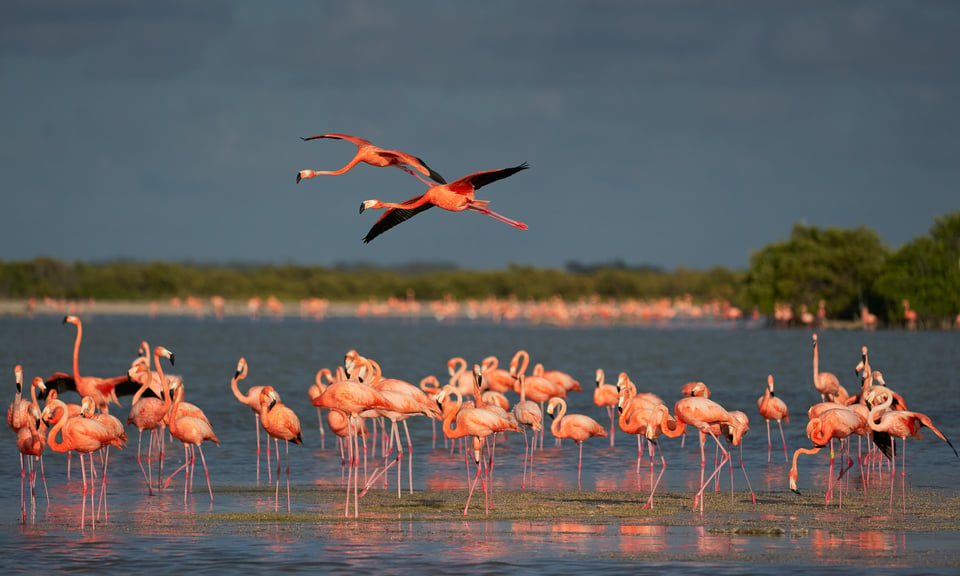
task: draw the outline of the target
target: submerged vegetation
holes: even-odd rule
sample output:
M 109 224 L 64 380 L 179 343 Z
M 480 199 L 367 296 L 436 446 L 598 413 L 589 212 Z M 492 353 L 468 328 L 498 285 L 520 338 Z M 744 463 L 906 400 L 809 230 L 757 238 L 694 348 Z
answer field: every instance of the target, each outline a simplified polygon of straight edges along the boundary
M 877 233 L 868 227 L 848 229 L 795 225 L 789 238 L 754 251 L 747 271 L 717 267 L 707 270 L 676 269 L 668 271 L 652 267 L 632 267 L 621 262 L 593 265 L 570 262 L 563 271 L 512 264 L 506 270 L 488 271 L 461 270 L 454 265 L 413 264 L 387 269 L 360 265 L 325 267 L 294 265 L 206 264 L 118 261 L 99 263 L 67 263 L 43 257 L 27 261 L 0 262 L 0 298 L 38 298 L 120 300 L 153 300 L 187 296 L 235 299 L 270 296 L 289 301 L 316 298 L 338 301 L 416 297 L 420 300 L 506 298 L 542 300 L 558 297 L 568 301 L 596 298 L 617 300 L 691 297 L 698 302 L 721 301 L 769 316 L 779 307 L 788 307 L 798 319 L 803 311 L 816 312 L 822 301 L 829 318 L 855 320 L 867 309 L 883 323 L 903 323 L 907 300 L 919 327 L 937 328 L 953 325 L 960 309 L 960 211 L 936 218 L 929 231 L 896 250 L 885 247 Z

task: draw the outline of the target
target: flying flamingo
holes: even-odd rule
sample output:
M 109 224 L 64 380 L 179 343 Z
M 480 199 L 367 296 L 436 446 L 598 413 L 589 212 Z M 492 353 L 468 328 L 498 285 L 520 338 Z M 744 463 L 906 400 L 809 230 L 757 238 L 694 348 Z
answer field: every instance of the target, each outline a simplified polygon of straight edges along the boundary
M 363 240 L 366 244 L 386 231 L 421 212 L 434 206 L 450 211 L 457 212 L 468 210 L 483 214 L 522 230 L 528 229 L 527 224 L 509 219 L 489 209 L 489 201 L 475 199 L 474 193 L 485 185 L 508 177 L 520 171 L 528 168 L 528 164 L 524 163 L 515 167 L 474 173 L 461 178 L 449 184 L 435 184 L 423 194 L 410 199 L 402 203 L 385 203 L 378 200 L 366 200 L 361 204 L 360 213 L 367 209 L 389 208 L 375 223 Z
M 902 443 L 901 460 L 901 476 L 904 507 L 905 511 L 905 442 L 908 437 L 917 438 L 923 438 L 921 431 L 922 427 L 927 427 L 950 446 L 956 457 L 957 451 L 952 444 L 934 425 L 931 419 L 925 414 L 903 410 L 890 410 L 894 400 L 893 394 L 885 390 L 877 390 L 868 401 L 875 403 L 870 410 L 867 421 L 871 430 L 888 434 L 894 438 L 900 438 Z M 895 451 L 890 455 L 891 467 L 891 484 L 890 507 L 892 512 L 894 476 L 895 468 Z
M 47 379 L 48 386 L 53 381 L 72 378 L 75 389 L 80 396 L 90 396 L 100 411 L 106 414 L 109 409 L 109 402 L 113 401 L 119 406 L 113 390 L 120 384 L 129 381 L 129 377 L 126 373 L 122 376 L 107 378 L 102 378 L 90 376 L 80 376 L 78 359 L 80 346 L 82 339 L 82 324 L 80 319 L 73 315 L 67 315 L 62 322 L 76 325 L 77 331 L 73 352 L 72 376 L 59 372 L 52 375 Z
M 165 427 L 164 419 L 171 405 L 168 381 L 164 378 L 162 392 L 163 399 L 142 396 L 144 392 L 151 388 L 153 381 L 151 372 L 148 366 L 142 362 L 130 368 L 128 372 L 131 379 L 141 383 L 141 387 L 133 397 L 130 412 L 127 419 L 127 424 L 136 426 L 139 432 L 137 462 L 148 484 L 148 493 L 152 496 L 152 449 L 155 442 L 157 444 L 160 457 L 158 485 L 162 477 L 163 445 L 164 441 L 162 431 Z M 146 471 L 142 465 L 141 454 L 142 433 L 145 429 L 149 431 L 147 460 L 148 464 Z
M 259 419 L 265 431 L 274 439 L 277 462 L 277 477 L 275 495 L 275 510 L 278 510 L 280 462 L 278 443 L 279 439 L 285 439 L 287 465 L 286 472 L 288 513 L 291 509 L 289 487 L 289 443 L 302 444 L 301 426 L 297 416 L 292 410 L 281 402 L 280 397 L 273 387 L 268 385 L 261 388 L 259 394 L 260 408 Z
M 178 415 L 179 408 L 183 402 L 184 390 L 184 384 L 180 383 L 176 387 L 168 415 L 168 426 L 172 436 L 183 443 L 185 454 L 185 462 L 166 479 L 164 486 L 168 486 L 171 480 L 181 469 L 185 472 L 184 489 L 184 503 L 186 504 L 188 485 L 192 483 L 193 470 L 195 463 L 195 450 L 199 450 L 208 488 L 211 505 L 213 504 L 213 496 L 209 478 L 209 474 L 202 448 L 202 442 L 211 441 L 219 446 L 219 441 L 208 421 L 195 416 L 187 415 Z M 159 345 L 155 349 L 156 367 L 163 382 L 165 378 L 159 357 L 167 358 L 174 366 L 174 353 Z
M 319 175 L 340 175 L 350 170 L 361 162 L 378 167 L 384 167 L 395 166 L 416 177 L 423 182 L 429 185 L 434 184 L 419 176 L 413 169 L 428 177 L 436 183 L 444 184 L 445 181 L 442 176 L 430 168 L 418 157 L 395 150 L 387 150 L 374 145 L 368 141 L 357 137 L 344 134 L 334 134 L 330 133 L 300 139 L 307 141 L 318 139 L 342 139 L 354 143 L 358 148 L 357 152 L 352 160 L 341 169 L 334 171 L 301 170 L 297 176 L 297 184 L 303 179 L 312 178 Z
M 836 375 L 830 372 L 823 372 L 819 371 L 819 354 L 818 337 L 817 333 L 812 333 L 813 353 L 813 374 L 814 386 L 821 395 L 822 400 L 835 400 L 841 402 L 848 396 L 847 391 L 840 384 L 839 380 Z
M 579 446 L 578 475 L 578 490 L 581 486 L 582 454 L 583 441 L 591 437 L 608 437 L 605 429 L 591 417 L 581 414 L 566 414 L 567 408 L 565 398 L 555 397 L 550 399 L 547 408 L 547 412 L 553 419 L 551 426 L 551 431 L 555 437 L 571 439 Z
M 596 387 L 594 391 L 593 398 L 594 404 L 599 407 L 605 407 L 610 419 L 610 447 L 614 448 L 615 430 L 615 423 L 616 417 L 614 411 L 620 400 L 619 391 L 615 385 L 605 383 L 605 374 L 603 369 L 596 369 Z
M 675 404 L 674 411 L 675 418 L 686 426 L 692 426 L 699 431 L 701 459 L 701 486 L 694 499 L 694 510 L 700 504 L 701 514 L 703 510 L 703 493 L 706 487 L 723 466 L 729 461 L 730 457 L 726 449 L 721 445 L 716 433 L 712 430 L 712 426 L 726 424 L 729 428 L 732 443 L 739 444 L 739 438 L 742 434 L 740 422 L 728 413 L 722 406 L 710 399 L 699 396 L 690 396 L 682 398 Z M 722 455 L 722 460 L 711 475 L 704 482 L 705 458 L 705 438 L 708 434 L 714 439 Z
M 89 487 L 91 507 L 91 526 L 94 526 L 93 506 L 95 487 L 93 483 L 94 466 L 92 453 L 108 443 L 122 448 L 122 444 L 115 434 L 100 422 L 80 416 L 70 417 L 66 406 L 61 400 L 53 400 L 48 402 L 42 413 L 42 420 L 49 426 L 47 444 L 55 452 L 75 451 L 81 455 L 81 462 L 83 482 L 83 504 L 81 518 L 81 528 L 85 522 L 85 509 L 88 487 L 83 455 L 90 454 L 90 482 Z M 57 435 L 61 435 L 62 441 L 57 440 Z
M 257 445 L 256 455 L 257 465 L 256 479 L 258 487 L 260 480 L 260 459 L 261 455 L 260 432 L 261 427 L 260 423 L 261 407 L 261 403 L 260 396 L 263 386 L 253 386 L 248 389 L 246 393 L 241 393 L 238 386 L 239 382 L 247 377 L 248 371 L 248 366 L 245 358 L 241 357 L 238 361 L 235 373 L 230 383 L 231 389 L 236 399 L 250 408 L 255 416 L 255 429 Z M 272 480 L 270 453 L 270 449 L 269 442 L 267 442 L 268 477 L 268 481 Z
M 774 379 L 772 375 L 768 375 L 767 383 L 764 394 L 757 401 L 758 410 L 760 414 L 766 421 L 768 441 L 768 462 L 770 462 L 771 452 L 772 447 L 770 433 L 770 420 L 776 420 L 780 430 L 781 438 L 783 442 L 784 453 L 786 462 L 788 457 L 781 422 L 785 422 L 789 423 L 789 418 L 788 409 L 784 401 L 774 394 Z
M 841 440 L 865 428 L 866 424 L 861 415 L 846 406 L 838 406 L 823 411 L 808 422 L 806 430 L 807 436 L 815 446 L 811 448 L 799 448 L 794 452 L 792 466 L 788 474 L 790 489 L 799 494 L 797 487 L 798 472 L 797 461 L 800 454 L 814 455 L 818 453 L 828 442 L 834 439 Z M 829 481 L 825 502 L 828 504 L 832 493 L 834 452 L 831 446 Z

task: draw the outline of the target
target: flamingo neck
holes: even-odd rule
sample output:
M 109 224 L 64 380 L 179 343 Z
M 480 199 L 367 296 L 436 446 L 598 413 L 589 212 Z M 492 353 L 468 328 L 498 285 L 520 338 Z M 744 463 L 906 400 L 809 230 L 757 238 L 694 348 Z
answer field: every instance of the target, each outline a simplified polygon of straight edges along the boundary
M 558 398 L 556 403 L 557 409 L 557 413 L 554 418 L 551 424 L 551 431 L 555 436 L 559 436 L 561 420 L 564 418 L 567 408 L 565 403 L 562 398 Z
M 78 359 L 80 346 L 82 338 L 82 325 L 79 321 L 76 325 L 77 331 L 73 351 L 72 368 L 75 384 L 79 385 L 80 380 Z

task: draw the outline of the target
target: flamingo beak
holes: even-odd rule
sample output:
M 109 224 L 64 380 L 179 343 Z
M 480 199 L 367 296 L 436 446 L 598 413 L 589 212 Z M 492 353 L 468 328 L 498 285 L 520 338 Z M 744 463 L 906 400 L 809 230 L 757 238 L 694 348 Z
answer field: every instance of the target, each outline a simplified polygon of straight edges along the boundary
M 171 365 L 175 365 L 175 362 L 174 355 L 175 354 L 171 353 L 169 358 L 171 363 Z
M 359 213 L 361 214 L 364 212 L 365 208 L 365 204 L 363 203 L 361 203 L 361 205 L 359 209 Z
M 301 174 L 298 172 L 296 179 L 296 183 L 298 183 L 299 184 L 302 178 Z

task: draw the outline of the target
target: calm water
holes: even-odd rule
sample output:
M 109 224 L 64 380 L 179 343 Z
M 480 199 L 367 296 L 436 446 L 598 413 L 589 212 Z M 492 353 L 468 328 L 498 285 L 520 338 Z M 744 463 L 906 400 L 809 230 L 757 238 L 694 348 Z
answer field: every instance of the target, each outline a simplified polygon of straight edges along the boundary
M 729 409 L 741 409 L 751 417 L 751 432 L 744 438 L 744 463 L 755 492 L 783 492 L 787 486 L 782 447 L 767 464 L 766 432 L 754 405 L 771 373 L 795 420 L 785 426 L 788 449 L 809 445 L 804 433 L 806 407 L 820 399 L 812 385 L 812 350 L 809 332 L 716 327 L 650 328 L 564 328 L 402 320 L 331 319 L 326 321 L 120 317 L 96 316 L 85 319 L 80 372 L 105 377 L 124 373 L 142 340 L 166 346 L 176 354 L 175 372 L 185 377 L 189 400 L 205 409 L 222 443 L 204 448 L 215 496 L 213 512 L 271 510 L 273 494 L 255 490 L 254 415 L 232 397 L 228 386 L 239 356 L 248 359 L 251 374 L 240 386 L 271 384 L 298 414 L 304 427 L 305 445 L 291 447 L 291 485 L 299 490 L 340 485 L 340 457 L 330 433 L 322 450 L 315 411 L 305 394 L 317 369 L 336 366 L 351 347 L 381 363 L 385 375 L 414 382 L 431 373 L 446 381 L 446 360 L 461 355 L 472 363 L 494 354 L 505 364 L 520 347 L 530 351 L 532 361 L 569 373 L 580 381 L 584 392 L 569 395 L 570 411 L 588 414 L 608 426 L 606 411 L 592 404 L 593 373 L 602 367 L 611 381 L 626 370 L 641 390 L 655 392 L 672 405 L 685 381 L 702 380 L 711 386 L 714 398 Z M 312 525 L 273 523 L 252 526 L 202 522 L 210 504 L 201 476 L 187 505 L 192 514 L 174 535 L 152 529 L 149 518 L 183 513 L 182 479 L 158 496 L 148 497 L 136 460 L 136 429 L 128 426 L 128 449 L 110 454 L 109 521 L 82 532 L 79 526 L 79 467 L 74 460 L 73 482 L 67 482 L 65 456 L 48 452 L 45 458 L 50 505 L 40 496 L 36 515 L 23 526 L 19 512 L 19 467 L 12 432 L 0 450 L 5 489 L 0 492 L 0 543 L 6 566 L 29 572 L 72 570 L 103 573 L 154 573 L 163 570 L 221 573 L 225 568 L 249 572 L 277 568 L 292 572 L 397 573 L 431 569 L 497 574 L 522 569 L 535 574 L 568 574 L 578 570 L 609 573 L 635 572 L 734 573 L 801 573 L 814 563 L 821 569 L 853 572 L 860 561 L 897 571 L 908 565 L 943 565 L 944 553 L 956 560 L 955 534 L 878 532 L 855 526 L 842 534 L 811 532 L 798 537 L 748 537 L 711 533 L 695 526 L 663 527 L 620 521 L 606 526 L 529 521 L 483 521 L 481 509 L 462 521 L 441 523 L 404 520 Z M 837 373 L 848 389 L 856 389 L 854 374 L 861 344 L 870 346 L 871 362 L 916 410 L 927 413 L 947 436 L 960 437 L 960 401 L 953 392 L 960 333 L 830 332 L 821 333 L 821 369 Z M 57 317 L 0 318 L 0 379 L 8 378 L 12 400 L 14 363 L 24 365 L 26 380 L 70 368 L 75 329 Z M 648 473 L 635 474 L 636 439 L 620 433 L 613 449 L 605 439 L 591 439 L 584 448 L 583 490 L 647 490 Z M 463 460 L 439 444 L 433 448 L 430 422 L 422 418 L 409 421 L 413 442 L 414 489 L 465 486 Z M 955 491 L 960 477 L 960 463 L 946 445 L 927 432 L 926 439 L 907 443 L 908 486 Z M 534 488 L 576 488 L 577 450 L 570 441 L 557 448 L 548 432 L 544 451 L 537 454 Z M 698 484 L 699 454 L 694 446 L 671 440 L 662 443 L 669 465 L 659 490 L 690 492 Z M 498 445 L 497 486 L 520 486 L 523 442 L 516 436 Z M 805 490 L 824 492 L 824 453 L 801 462 L 799 485 Z M 840 547 L 851 549 L 850 562 L 818 559 L 819 552 Z M 182 450 L 173 445 L 166 466 L 182 462 Z M 314 512 L 305 499 L 294 499 L 294 512 Z M 700 559 L 726 553 L 737 561 L 716 563 Z M 127 396 L 113 412 L 124 419 L 130 402 Z M 734 489 L 745 489 L 739 472 Z

